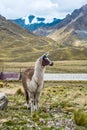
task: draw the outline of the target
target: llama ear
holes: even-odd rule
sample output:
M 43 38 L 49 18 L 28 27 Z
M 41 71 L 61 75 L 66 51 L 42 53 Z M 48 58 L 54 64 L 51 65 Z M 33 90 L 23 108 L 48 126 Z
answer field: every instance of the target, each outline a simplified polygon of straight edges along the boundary
M 47 52 L 43 55 L 46 56 L 50 55 L 49 54 L 49 52 Z
M 47 52 L 40 57 L 45 58 L 49 55 L 49 52 Z

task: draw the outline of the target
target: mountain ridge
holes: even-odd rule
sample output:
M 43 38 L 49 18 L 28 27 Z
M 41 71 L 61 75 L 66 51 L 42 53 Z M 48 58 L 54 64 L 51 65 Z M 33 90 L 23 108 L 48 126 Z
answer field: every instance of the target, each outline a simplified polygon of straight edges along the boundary
M 67 15 L 65 19 L 62 20 L 56 27 L 56 31 L 55 31 L 51 34 L 48 36 L 51 38 L 63 45 L 74 46 L 82 46 L 86 45 L 87 47 L 87 5 L 82 6 L 80 9 L 78 9 L 74 10 L 71 15 Z
M 52 20 L 48 22 L 48 20 L 46 18 L 42 17 L 37 17 L 33 15 L 30 15 L 30 16 L 23 18 L 22 18 L 11 20 L 13 22 L 30 31 L 34 33 L 35 35 L 42 36 L 46 36 L 50 33 L 54 31 L 54 28 L 56 25 L 57 24 L 62 20 L 60 19 L 55 18 L 51 19 Z M 45 32 L 44 30 L 45 28 Z
M 29 31 L 16 24 L 11 21 L 4 18 L 5 17 L 0 16 L 0 62 L 5 62 L 7 61 L 12 62 L 10 61 L 19 62 L 33 61 L 36 59 L 44 53 L 48 51 L 50 52 L 51 59 L 55 61 L 60 60 L 87 60 L 87 6 L 85 6 L 75 11 L 70 15 L 67 15 L 65 19 L 64 19 L 53 28 L 49 28 L 53 30 L 51 30 L 51 34 L 47 37 L 37 36 L 32 33 Z M 39 33 L 41 32 L 43 28 L 41 29 L 40 27 Z M 49 31 L 47 27 L 45 32 Z M 44 33 L 45 29 L 44 27 L 44 31 L 41 33 Z M 56 32 L 55 30 L 56 28 Z
M 66 25 L 70 22 L 77 17 L 78 17 L 78 15 L 82 12 L 85 14 L 87 14 L 87 4 L 78 9 L 75 9 L 71 14 L 67 14 L 65 18 L 56 26 L 57 28 L 58 29 Z

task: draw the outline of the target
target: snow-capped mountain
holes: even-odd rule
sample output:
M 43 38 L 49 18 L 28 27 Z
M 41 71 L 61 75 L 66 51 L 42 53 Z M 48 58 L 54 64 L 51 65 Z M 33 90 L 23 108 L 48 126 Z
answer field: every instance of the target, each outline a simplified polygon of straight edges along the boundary
M 54 28 L 56 25 L 57 24 L 62 20 L 60 19 L 55 18 L 49 19 L 42 17 L 37 17 L 33 15 L 29 15 L 29 16 L 17 19 L 11 20 L 12 21 L 17 24 L 23 27 L 24 28 L 25 28 L 37 35 L 40 35 L 45 36 L 52 32 L 54 29 Z M 41 33 L 42 32 L 44 33 Z

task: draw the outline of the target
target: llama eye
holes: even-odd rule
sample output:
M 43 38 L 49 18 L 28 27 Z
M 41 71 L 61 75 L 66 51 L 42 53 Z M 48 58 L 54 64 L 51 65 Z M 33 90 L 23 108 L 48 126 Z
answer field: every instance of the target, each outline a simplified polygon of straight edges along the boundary
M 43 60 L 47 59 L 46 58 L 46 56 L 43 56 Z

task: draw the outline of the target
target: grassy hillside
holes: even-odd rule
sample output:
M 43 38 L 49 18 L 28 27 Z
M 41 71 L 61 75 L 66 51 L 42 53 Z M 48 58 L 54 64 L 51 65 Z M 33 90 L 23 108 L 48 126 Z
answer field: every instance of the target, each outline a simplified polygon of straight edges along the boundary
M 57 42 L 58 42 L 58 43 L 60 47 L 61 48 L 57 48 L 54 53 L 53 51 L 52 53 L 53 55 L 51 56 L 55 55 L 54 60 L 58 60 L 56 59 L 63 60 L 71 60 L 75 59 L 73 60 L 87 59 L 87 50 L 86 52 L 87 48 L 87 40 L 83 39 L 83 40 L 78 38 L 74 31 L 72 30 L 74 29 L 68 29 L 68 31 L 66 27 L 64 27 L 60 29 L 55 31 L 54 33 L 49 36 L 51 38 Z
M 39 37 L 31 36 L 30 37 L 28 36 L 27 38 L 20 40 L 19 41 L 15 39 L 16 40 L 10 39 L 10 42 L 9 39 L 4 39 L 3 43 L 0 44 L 0 61 L 23 61 L 21 62 L 28 61 L 33 61 L 38 57 L 47 51 L 52 51 L 50 50 L 56 49 L 56 42 L 54 45 L 54 41 L 48 38 Z
M 54 39 L 52 40 L 51 38 L 45 37 L 36 36 L 31 33 L 28 31 L 13 23 L 7 20 L 1 16 L 0 17 L 0 62 L 23 62 L 34 61 L 40 56 L 44 53 L 48 51 L 50 52 L 50 56 L 52 60 L 56 61 L 61 60 L 78 60 L 79 59 L 83 60 L 87 59 L 87 55 L 86 46 L 87 44 L 85 43 L 80 46 L 73 47 L 69 46 L 66 47 L 67 44 L 68 45 L 68 41 L 67 43 L 65 46 L 63 44 L 59 44 L 62 42 L 70 36 L 71 31 L 66 34 L 64 33 L 64 29 L 60 30 L 60 33 L 56 36 L 56 34 L 54 34 Z M 61 33 L 63 33 L 61 37 L 63 38 L 56 41 L 56 39 L 60 36 L 57 36 L 62 34 Z M 71 36 L 69 41 L 70 43 L 71 38 Z M 73 39 L 75 38 L 74 36 Z M 74 45 L 74 42 L 73 43 Z
M 57 46 L 57 45 L 55 41 L 50 39 L 51 38 L 42 37 L 38 37 L 33 35 L 33 34 L 17 25 L 5 19 L 4 17 L 0 16 L 0 61 L 28 61 L 33 60 L 39 55 L 47 51 L 50 51 L 56 48 Z
M 84 38 L 82 39 L 79 37 L 78 36 L 73 28 L 69 28 L 66 26 L 62 28 L 57 30 L 53 33 L 48 36 L 57 42 L 62 46 L 67 46 L 70 47 L 68 46 L 79 47 L 86 47 L 87 49 L 87 39 Z

